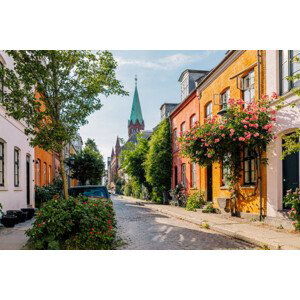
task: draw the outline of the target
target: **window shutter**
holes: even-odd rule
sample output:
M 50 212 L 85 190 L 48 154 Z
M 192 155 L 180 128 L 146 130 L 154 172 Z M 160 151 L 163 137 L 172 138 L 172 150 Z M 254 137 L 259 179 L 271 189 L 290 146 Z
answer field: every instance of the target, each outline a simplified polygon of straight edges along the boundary
M 220 94 L 214 94 L 213 97 L 213 104 L 216 105 L 221 105 L 221 99 Z

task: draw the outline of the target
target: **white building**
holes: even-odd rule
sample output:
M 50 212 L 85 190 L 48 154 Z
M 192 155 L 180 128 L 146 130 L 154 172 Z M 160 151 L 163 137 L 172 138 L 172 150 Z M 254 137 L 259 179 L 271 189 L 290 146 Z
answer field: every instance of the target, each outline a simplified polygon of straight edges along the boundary
M 24 134 L 25 125 L 24 123 L 16 120 L 11 117 L 7 116 L 5 109 L 0 104 L 0 202 L 2 205 L 4 211 L 12 209 L 17 209 L 24 208 L 28 206 L 34 206 L 34 153 L 34 149 L 29 144 L 29 138 Z M 0 68 L 6 67 L 11 68 L 13 64 L 10 58 L 2 51 L 0 51 Z M 0 91 L 2 91 L 2 81 L 0 84 Z
M 300 64 L 292 61 L 293 57 L 297 56 L 300 57 L 300 50 L 268 50 L 266 53 L 266 80 L 267 94 L 270 95 L 274 92 L 278 93 L 280 96 L 284 96 L 286 104 L 295 104 L 294 108 L 288 105 L 279 110 L 277 117 L 275 131 L 278 137 L 275 141 L 270 144 L 267 150 L 268 161 L 267 172 L 267 214 L 272 217 L 281 216 L 281 212 L 284 208 L 282 199 L 287 190 L 299 187 L 300 172 L 299 157 L 300 153 L 296 153 L 283 160 L 281 159 L 282 149 L 282 137 L 287 134 L 293 132 L 296 128 L 300 128 L 300 98 L 292 92 L 292 88 L 300 86 L 300 80 L 293 83 L 287 80 L 286 77 L 295 74 L 300 73 Z

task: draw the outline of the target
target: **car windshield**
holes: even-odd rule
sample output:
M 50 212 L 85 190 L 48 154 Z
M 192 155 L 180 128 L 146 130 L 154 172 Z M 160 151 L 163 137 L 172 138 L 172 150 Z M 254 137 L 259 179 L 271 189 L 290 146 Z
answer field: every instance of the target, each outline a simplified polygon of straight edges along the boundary
M 106 191 L 104 188 L 100 187 L 87 188 L 81 187 L 83 188 L 70 189 L 70 195 L 75 197 L 81 194 L 88 197 L 100 197 L 107 198 L 108 196 Z

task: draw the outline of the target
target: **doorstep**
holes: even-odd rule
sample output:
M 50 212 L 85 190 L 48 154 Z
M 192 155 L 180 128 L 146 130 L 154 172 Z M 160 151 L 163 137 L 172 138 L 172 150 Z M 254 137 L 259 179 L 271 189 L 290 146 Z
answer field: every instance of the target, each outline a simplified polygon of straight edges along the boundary
M 119 196 L 125 200 L 142 202 L 146 206 L 152 209 L 160 212 L 201 226 L 204 222 L 209 224 L 211 230 L 251 243 L 263 248 L 267 248 L 275 250 L 279 249 L 286 250 L 300 250 L 300 234 L 295 232 L 290 232 L 284 229 L 280 230 L 263 222 L 253 222 L 247 219 L 232 217 L 227 214 L 210 214 L 204 213 L 200 210 L 195 211 L 197 212 L 187 211 L 181 207 L 166 205 L 155 204 L 148 201 L 138 199 L 126 196 Z

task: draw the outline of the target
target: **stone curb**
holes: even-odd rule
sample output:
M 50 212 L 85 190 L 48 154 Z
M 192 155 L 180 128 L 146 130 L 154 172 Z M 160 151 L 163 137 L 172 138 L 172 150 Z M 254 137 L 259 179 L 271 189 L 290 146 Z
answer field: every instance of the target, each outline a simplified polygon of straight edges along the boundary
M 264 241 L 250 237 L 244 235 L 234 230 L 230 230 L 222 228 L 218 225 L 217 225 L 212 222 L 206 221 L 209 222 L 210 229 L 216 232 L 221 233 L 228 236 L 254 245 L 259 247 L 263 249 L 278 250 L 300 250 L 300 248 L 295 247 L 288 245 L 281 245 L 274 241 L 274 243 L 268 241 Z M 200 219 L 199 220 L 175 213 L 168 210 L 165 210 L 159 207 L 152 207 L 158 205 L 147 201 L 135 198 L 121 195 L 121 198 L 129 200 L 133 200 L 148 204 L 152 209 L 173 217 L 192 223 L 196 225 L 202 225 L 204 221 Z

